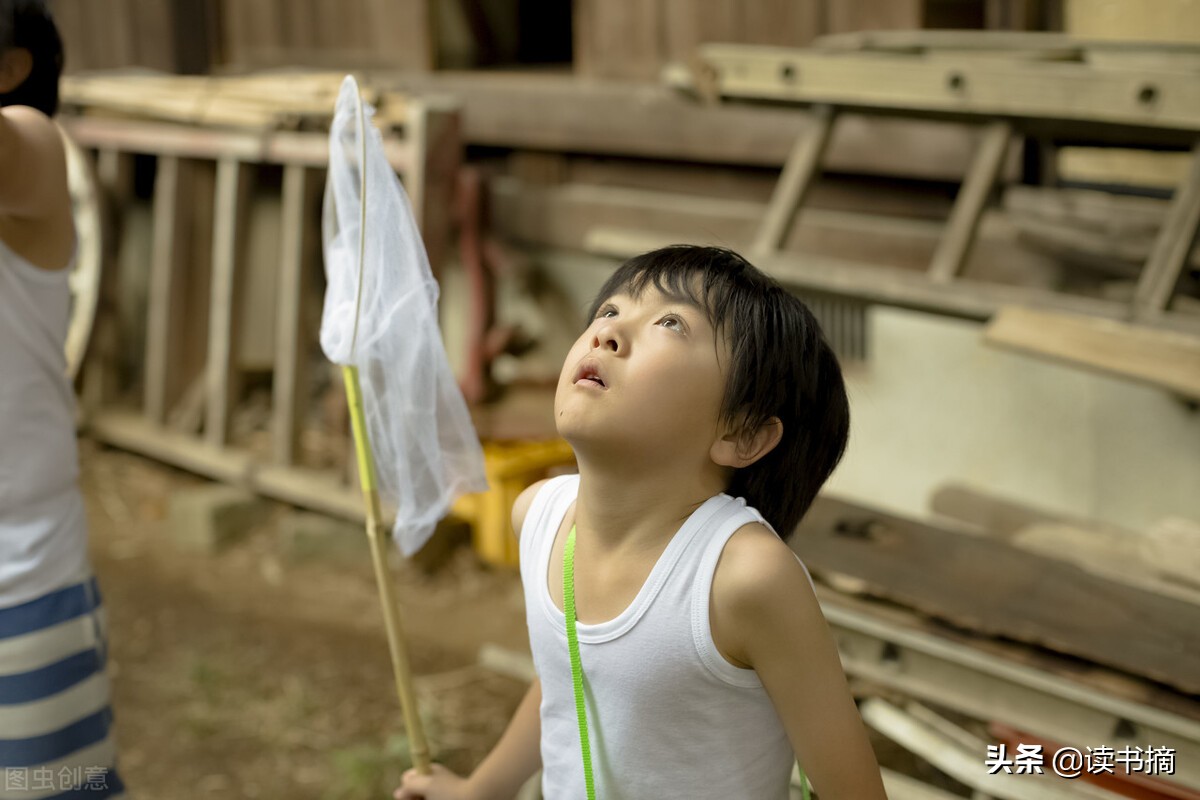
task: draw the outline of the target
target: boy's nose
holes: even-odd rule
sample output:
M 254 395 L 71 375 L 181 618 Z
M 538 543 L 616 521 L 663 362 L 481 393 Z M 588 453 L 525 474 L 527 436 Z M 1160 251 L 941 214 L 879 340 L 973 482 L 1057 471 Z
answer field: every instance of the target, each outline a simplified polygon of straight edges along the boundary
M 606 349 L 617 354 L 622 351 L 623 345 L 617 332 L 613 326 L 609 325 L 603 327 L 598 329 L 594 335 L 591 343 L 592 349 Z

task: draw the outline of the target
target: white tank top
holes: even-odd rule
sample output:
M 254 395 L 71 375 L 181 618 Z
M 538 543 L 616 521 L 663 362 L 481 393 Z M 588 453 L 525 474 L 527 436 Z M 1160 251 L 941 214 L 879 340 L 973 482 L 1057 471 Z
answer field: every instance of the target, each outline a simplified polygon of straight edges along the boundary
M 77 483 L 78 469 L 74 415 L 74 396 L 66 372 L 64 345 L 70 317 L 69 269 L 46 271 L 31 265 L 0 240 L 0 608 L 16 605 L 78 580 L 88 573 L 84 509 Z
M 603 800 L 644 800 L 753 798 L 757 800 L 787 800 L 789 779 L 795 758 L 781 721 L 754 671 L 732 666 L 716 649 L 709 625 L 709 596 L 717 560 L 730 536 L 747 523 L 766 521 L 742 499 L 721 494 L 709 499 L 687 519 L 668 545 L 631 605 L 614 619 L 598 624 L 579 624 L 578 629 L 596 793 Z M 550 480 L 533 499 L 520 536 L 521 570 L 533 659 L 542 684 L 541 745 L 544 796 L 556 800 L 577 800 L 586 797 L 564 616 L 551 599 L 548 585 L 549 563 L 555 535 L 578 492 L 579 475 L 568 475 Z

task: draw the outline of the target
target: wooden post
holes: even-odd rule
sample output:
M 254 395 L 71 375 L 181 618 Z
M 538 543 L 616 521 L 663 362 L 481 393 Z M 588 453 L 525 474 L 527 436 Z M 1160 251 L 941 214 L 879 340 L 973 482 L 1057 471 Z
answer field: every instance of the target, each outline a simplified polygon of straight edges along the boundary
M 812 116 L 813 124 L 798 138 L 789 155 L 770 201 L 765 218 L 756 234 L 752 247 L 753 252 L 760 255 L 777 251 L 784 243 L 798 210 L 819 169 L 821 160 L 829 141 L 836 113 L 831 107 L 822 105 L 814 108 Z
M 209 446 L 220 447 L 226 444 L 228 437 L 235 365 L 234 348 L 237 341 L 237 281 L 236 268 L 239 233 L 238 226 L 247 186 L 243 163 L 232 157 L 225 157 L 218 161 L 214 210 L 212 275 L 209 316 L 209 342 L 206 370 L 206 392 L 205 441 Z
M 277 315 L 276 349 L 273 377 L 273 452 L 275 463 L 286 466 L 295 462 L 303 411 L 306 336 L 302 332 L 302 300 L 306 293 L 306 244 L 308 201 L 311 175 L 305 165 L 291 164 L 284 167 L 281 229 L 282 233 Z
M 191 165 L 174 156 L 163 156 L 158 159 L 153 201 L 153 226 L 149 280 L 144 379 L 145 393 L 144 397 L 145 415 L 158 424 L 164 423 L 176 388 L 178 371 L 176 362 L 177 320 L 180 316 L 181 264 L 183 249 L 180 245 L 180 239 L 186 224 L 186 210 L 178 200 L 191 189 Z
M 1200 142 L 1192 150 L 1191 168 L 1174 192 L 1164 221 L 1138 283 L 1134 299 L 1134 317 L 1141 318 L 1155 316 L 1165 310 L 1178 282 L 1183 265 L 1187 260 L 1197 236 L 1197 229 L 1200 224 Z
M 929 278 L 936 282 L 948 282 L 961 272 L 973 243 L 982 213 L 1004 161 L 1013 132 L 1012 124 L 1006 120 L 987 124 L 981 142 L 958 194 L 949 218 L 946 230 L 933 256 L 929 270 Z
M 404 184 L 410 195 L 433 274 L 440 278 L 452 234 L 452 216 L 463 152 L 458 105 L 427 101 L 421 101 L 414 130 L 410 137 L 410 123 L 406 122 L 405 136 L 409 155 Z

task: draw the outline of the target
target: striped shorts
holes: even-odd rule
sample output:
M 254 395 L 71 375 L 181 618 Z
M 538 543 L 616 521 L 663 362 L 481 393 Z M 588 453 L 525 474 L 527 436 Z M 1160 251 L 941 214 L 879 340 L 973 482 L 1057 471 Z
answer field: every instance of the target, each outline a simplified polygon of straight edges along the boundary
M 92 800 L 121 797 L 125 789 L 115 767 L 116 748 L 112 730 L 109 684 L 105 671 L 106 653 L 105 616 L 94 577 L 16 606 L 0 609 L 0 800 Z

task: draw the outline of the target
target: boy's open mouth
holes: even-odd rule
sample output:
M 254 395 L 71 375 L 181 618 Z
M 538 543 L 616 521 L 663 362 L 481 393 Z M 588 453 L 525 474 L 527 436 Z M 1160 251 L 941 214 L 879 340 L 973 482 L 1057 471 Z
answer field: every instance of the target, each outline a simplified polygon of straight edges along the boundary
M 607 385 L 600 371 L 599 366 L 594 360 L 589 359 L 580 364 L 575 375 L 573 382 L 577 385 L 581 384 L 595 386 L 606 390 Z

